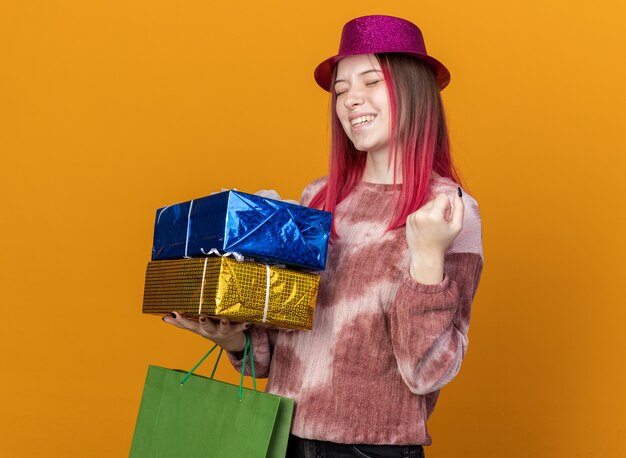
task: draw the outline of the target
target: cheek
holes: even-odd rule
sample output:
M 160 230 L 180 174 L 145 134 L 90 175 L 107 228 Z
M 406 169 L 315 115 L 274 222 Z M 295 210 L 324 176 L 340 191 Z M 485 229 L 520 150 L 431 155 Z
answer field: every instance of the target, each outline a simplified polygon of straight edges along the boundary
M 375 96 L 375 102 L 379 111 L 384 115 L 389 116 L 389 112 L 390 106 L 388 94 L 386 88 L 381 87 L 377 92 Z
M 382 114 L 383 114 L 387 117 L 389 117 L 390 113 L 388 99 L 382 97 L 379 101 L 379 108 Z
M 336 110 L 336 115 L 344 131 L 347 135 L 350 135 L 349 125 L 348 118 L 348 114 L 346 110 L 344 108 L 343 111 L 339 105 L 337 105 Z
M 339 121 L 343 123 L 346 117 L 347 116 L 345 111 L 346 111 L 342 103 L 341 105 L 338 101 L 335 107 L 335 112 L 339 120 Z

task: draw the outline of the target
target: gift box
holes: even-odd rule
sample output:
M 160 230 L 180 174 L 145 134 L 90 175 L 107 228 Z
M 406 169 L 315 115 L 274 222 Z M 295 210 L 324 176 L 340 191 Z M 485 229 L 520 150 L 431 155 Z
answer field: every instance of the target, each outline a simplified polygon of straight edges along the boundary
M 220 252 L 235 252 L 247 257 L 313 270 L 324 270 L 332 215 L 328 212 L 232 190 L 162 208 L 157 210 L 152 255 L 152 260 L 172 259 L 205 255 L 213 250 Z
M 145 284 L 143 307 L 143 313 L 162 314 L 176 311 L 188 317 L 196 318 L 201 314 L 266 325 L 274 327 L 311 330 L 319 283 L 319 275 L 312 274 L 250 261 L 238 261 L 228 257 L 206 257 L 198 258 L 152 261 L 148 263 Z

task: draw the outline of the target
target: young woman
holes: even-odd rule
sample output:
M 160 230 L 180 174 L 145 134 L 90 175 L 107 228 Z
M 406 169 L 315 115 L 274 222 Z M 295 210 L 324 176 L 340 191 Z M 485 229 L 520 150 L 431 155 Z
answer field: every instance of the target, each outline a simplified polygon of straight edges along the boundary
M 482 269 L 481 224 L 476 200 L 462 192 L 450 156 L 447 128 L 439 91 L 450 82 L 447 68 L 427 54 L 420 29 L 404 19 L 386 16 L 365 16 L 344 25 L 339 53 L 320 64 L 314 73 L 317 83 L 332 94 L 332 148 L 329 175 L 306 186 L 300 203 L 333 212 L 333 235 L 329 248 L 326 271 L 322 272 L 313 330 L 306 332 L 282 332 L 244 323 L 214 322 L 203 316 L 198 324 L 173 312 L 163 320 L 213 340 L 227 350 L 234 365 L 240 367 L 245 331 L 252 336 L 257 376 L 269 376 L 267 391 L 296 400 L 288 456 L 308 457 L 329 456 L 423 457 L 422 446 L 432 443 L 426 427 L 441 388 L 458 373 L 466 348 L 471 305 Z

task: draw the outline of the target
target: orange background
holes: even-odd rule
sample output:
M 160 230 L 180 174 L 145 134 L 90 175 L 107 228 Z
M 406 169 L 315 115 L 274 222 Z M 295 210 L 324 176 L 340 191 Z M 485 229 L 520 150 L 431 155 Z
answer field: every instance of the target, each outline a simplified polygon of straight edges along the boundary
M 626 88 L 625 7 L 621 1 L 432 2 L 392 1 L 240 2 L 232 6 L 208 1 L 3 1 L 0 8 L 0 149 L 2 318 L 0 328 L 2 355 L 0 445 L 1 456 L 127 456 L 148 363 L 188 369 L 210 343 L 140 313 L 145 266 L 149 258 L 155 208 L 231 186 L 248 192 L 274 187 L 286 198 L 297 198 L 307 182 L 326 173 L 329 99 L 312 81 L 313 66 L 336 51 L 342 23 L 355 16 L 380 13 L 407 17 L 422 26 L 430 52 L 449 66 L 453 81 L 444 93 L 456 159 L 471 191 L 481 204 L 486 265 L 474 306 L 469 352 L 459 377 L 444 389 L 430 426 L 434 442 L 427 457 L 626 457 L 625 424 L 624 261 L 623 216 Z M 225 363 L 221 376 L 234 381 L 236 374 Z

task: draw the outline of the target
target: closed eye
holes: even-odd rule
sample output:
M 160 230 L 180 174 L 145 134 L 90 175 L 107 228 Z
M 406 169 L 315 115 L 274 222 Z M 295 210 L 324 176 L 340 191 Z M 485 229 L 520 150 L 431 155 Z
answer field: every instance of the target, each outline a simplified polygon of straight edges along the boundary
M 375 80 L 371 81 L 365 83 L 366 86 L 374 86 L 384 80 L 380 79 L 379 80 Z M 348 91 L 346 90 L 340 90 L 342 91 L 337 91 L 335 92 L 335 96 L 338 97 Z

